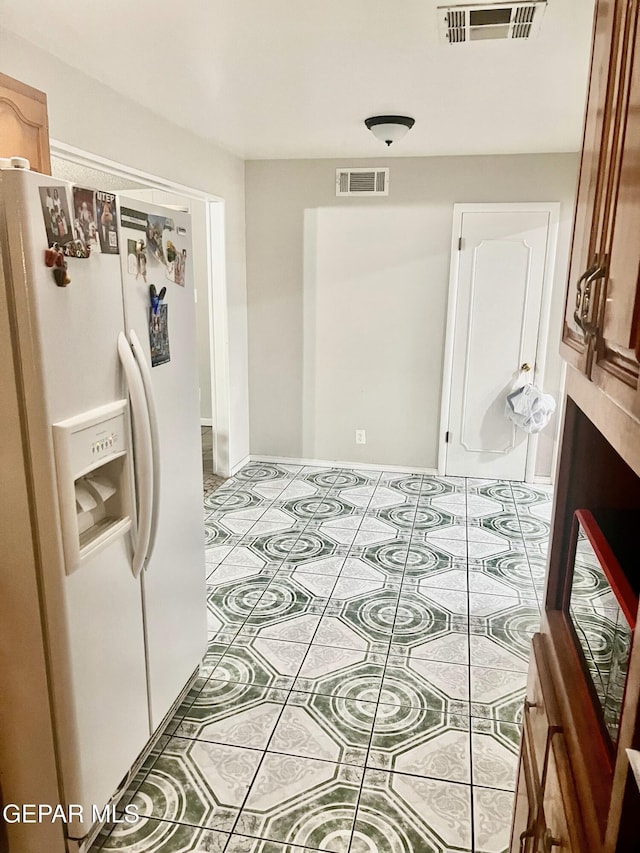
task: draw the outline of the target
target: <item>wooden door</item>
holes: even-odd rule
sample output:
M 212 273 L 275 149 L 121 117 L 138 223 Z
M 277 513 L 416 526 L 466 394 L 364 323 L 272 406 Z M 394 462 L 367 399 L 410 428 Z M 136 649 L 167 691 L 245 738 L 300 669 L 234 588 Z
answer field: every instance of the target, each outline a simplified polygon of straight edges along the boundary
M 601 285 L 603 256 L 606 251 L 606 238 L 611 212 L 611 191 L 616 172 L 614 152 L 619 135 L 620 121 L 619 96 L 620 92 L 621 64 L 624 54 L 621 43 L 624 35 L 624 3 L 619 0 L 598 0 L 596 6 L 590 75 L 576 207 L 561 352 L 566 360 L 584 373 L 589 373 L 594 349 L 594 335 L 580 326 L 581 314 L 587 308 L 588 319 L 592 318 L 596 304 L 591 295 L 592 289 Z M 589 296 L 585 299 L 585 288 L 589 288 Z M 579 296 L 580 308 L 576 305 Z
M 0 73 L 0 157 L 20 156 L 28 159 L 33 170 L 46 174 L 51 174 L 47 105 L 46 94 L 6 75 Z

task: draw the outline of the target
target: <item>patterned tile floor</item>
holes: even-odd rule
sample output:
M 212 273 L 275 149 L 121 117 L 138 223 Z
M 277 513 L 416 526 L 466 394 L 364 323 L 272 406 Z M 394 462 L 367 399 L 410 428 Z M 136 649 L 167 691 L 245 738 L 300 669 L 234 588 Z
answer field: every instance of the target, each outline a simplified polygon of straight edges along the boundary
M 141 820 L 105 828 L 93 850 L 168 853 L 309 853 L 501 853 L 507 848 L 530 637 L 538 625 L 550 512 L 550 489 L 505 482 L 252 463 L 205 498 L 210 645 L 198 682 L 121 802 L 139 806 Z

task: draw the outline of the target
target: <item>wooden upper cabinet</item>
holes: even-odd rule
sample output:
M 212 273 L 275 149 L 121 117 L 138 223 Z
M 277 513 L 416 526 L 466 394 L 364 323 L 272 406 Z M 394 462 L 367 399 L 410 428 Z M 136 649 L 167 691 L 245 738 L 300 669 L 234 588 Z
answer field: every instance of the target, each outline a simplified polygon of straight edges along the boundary
M 592 61 L 569 278 L 563 330 L 562 354 L 575 367 L 592 379 L 609 396 L 630 413 L 640 416 L 638 388 L 640 371 L 640 299 L 637 295 L 640 269 L 640 136 L 640 50 L 638 26 L 639 0 L 597 0 Z
M 620 88 L 623 118 L 619 138 L 619 168 L 612 194 L 610 208 L 612 212 L 607 262 L 607 275 L 600 302 L 595 357 L 591 377 L 603 390 L 628 412 L 640 418 L 639 378 L 640 374 L 640 75 L 640 34 L 638 6 L 636 2 L 627 18 L 624 47 L 627 60 Z
M 46 174 L 51 174 L 47 105 L 46 95 L 42 92 L 0 73 L 0 157 L 22 156 L 28 159 L 33 170 Z

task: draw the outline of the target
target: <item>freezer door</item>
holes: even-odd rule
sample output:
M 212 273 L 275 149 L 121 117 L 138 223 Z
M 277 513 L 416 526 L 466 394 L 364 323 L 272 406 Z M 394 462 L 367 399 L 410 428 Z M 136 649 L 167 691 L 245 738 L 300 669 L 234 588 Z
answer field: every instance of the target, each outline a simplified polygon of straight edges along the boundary
M 0 180 L 3 264 L 10 301 L 21 392 L 21 420 L 30 447 L 26 473 L 31 483 L 38 583 L 43 601 L 32 601 L 44 621 L 58 758 L 65 803 L 81 804 L 91 825 L 91 805 L 103 805 L 114 792 L 149 737 L 141 584 L 132 576 L 130 540 L 126 532 L 86 559 L 70 575 L 66 569 L 62 537 L 58 479 L 52 426 L 125 397 L 115 345 L 124 323 L 119 255 L 93 252 L 89 259 L 68 258 L 69 285 L 60 288 L 44 260 L 49 238 L 45 221 L 63 217 L 55 213 L 55 206 L 64 211 L 67 225 L 73 217 L 74 203 L 70 185 L 50 177 L 24 171 L 1 171 Z M 99 447 L 76 448 L 91 460 L 106 452 L 106 440 Z M 3 701 L 11 702 L 11 690 L 21 690 L 22 684 L 3 683 Z M 82 836 L 88 827 L 75 824 L 70 827 L 71 835 Z M 11 791 L 3 790 L 4 801 L 13 802 Z M 37 778 L 37 766 L 25 771 Z M 14 650 L 15 659 L 20 661 L 20 649 Z M 73 476 L 82 474 L 80 464 Z
M 157 415 L 157 441 L 159 493 L 156 505 L 154 549 L 142 575 L 152 729 L 157 727 L 206 652 L 206 601 L 200 436 L 191 228 L 189 214 L 144 202 L 119 197 L 122 276 L 127 334 L 137 336 L 148 371 Z

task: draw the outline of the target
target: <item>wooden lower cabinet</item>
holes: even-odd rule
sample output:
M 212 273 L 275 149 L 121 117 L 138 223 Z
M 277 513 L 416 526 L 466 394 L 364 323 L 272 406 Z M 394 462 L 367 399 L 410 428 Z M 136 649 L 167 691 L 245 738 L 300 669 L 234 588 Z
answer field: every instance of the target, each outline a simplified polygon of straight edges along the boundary
M 570 764 L 544 648 L 544 637 L 538 634 L 534 636 L 523 716 L 523 731 L 510 846 L 511 853 L 587 853 Z
M 551 737 L 545 786 L 542 795 L 542 809 L 540 814 L 536 853 L 586 853 L 587 849 L 585 842 L 574 784 L 565 741 L 562 733 L 557 733 Z
M 531 853 L 536 836 L 538 807 L 538 793 L 535 786 L 527 743 L 523 737 L 521 745 L 517 785 L 514 806 L 511 841 L 509 849 L 510 853 Z

